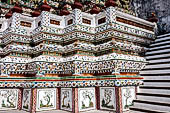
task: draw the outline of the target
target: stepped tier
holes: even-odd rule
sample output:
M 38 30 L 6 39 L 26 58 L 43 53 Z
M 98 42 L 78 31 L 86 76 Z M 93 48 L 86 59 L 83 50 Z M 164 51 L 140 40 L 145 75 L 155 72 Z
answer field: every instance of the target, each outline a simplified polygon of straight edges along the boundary
M 170 77 L 169 76 L 170 73 L 169 68 L 169 60 L 170 62 L 169 56 L 168 43 L 170 38 L 170 34 L 168 34 L 164 35 L 158 36 L 154 43 L 150 45 L 150 49 L 149 47 L 147 54 L 146 52 L 146 58 L 149 63 L 146 66 L 140 73 L 144 78 L 144 85 L 140 87 L 140 91 L 141 92 L 137 93 L 137 100 L 134 101 L 134 105 L 131 109 L 136 112 L 143 112 L 162 113 L 166 113 L 170 112 L 169 105 L 170 107 L 169 99 L 170 95 L 169 94 L 170 87 L 169 86 Z
M 42 55 L 29 60 L 26 61 L 28 62 L 21 62 L 26 60 L 26 58 L 10 57 L 6 57 L 1 59 L 1 67 L 0 65 L 1 70 L 1 74 L 6 74 L 3 72 L 16 72 L 14 73 L 19 74 L 24 71 L 27 66 L 27 70 L 38 72 L 37 73 L 37 75 L 41 75 L 53 73 L 51 74 L 71 74 L 92 73 L 104 73 L 109 72 L 111 73 L 115 71 L 124 72 L 138 72 L 142 69 L 143 69 L 146 63 L 147 63 L 142 57 L 126 55 L 118 54 L 114 53 L 112 54 L 106 55 L 98 57 L 94 57 L 75 55 L 77 56 L 67 57 L 65 58 Z M 31 66 L 32 64 L 34 67 L 33 69 Z
M 75 42 L 75 43 L 64 46 L 53 44 L 44 44 L 42 43 L 34 47 L 31 47 L 23 45 L 8 45 L 3 48 L 0 52 L 1 55 L 10 53 L 11 52 L 20 52 L 24 53 L 35 54 L 39 52 L 46 51 L 54 52 L 59 53 L 65 53 L 73 51 L 86 51 L 90 52 L 95 53 L 107 50 L 114 49 L 118 48 L 122 50 L 130 51 L 134 52 L 139 53 L 145 52 L 146 49 L 143 47 L 138 46 L 129 44 L 125 44 L 121 42 L 111 41 L 108 42 L 103 44 L 96 45 L 96 46 L 92 44 L 83 43 L 79 43 Z
M 93 15 L 83 12 L 79 9 L 74 9 L 72 13 L 67 16 L 60 16 L 52 14 L 46 11 L 42 11 L 40 16 L 36 17 L 31 17 L 27 16 L 17 13 L 13 13 L 12 17 L 8 19 L 4 19 L 2 22 L 2 32 L 0 40 L 2 49 L 1 48 L 0 54 L 2 58 L 1 61 L 3 65 L 1 67 L 1 74 L 5 74 L 4 72 L 13 73 L 19 74 L 25 70 L 32 72 L 36 69 L 40 71 L 34 72 L 38 75 L 43 75 L 48 73 L 59 74 L 66 74 L 97 73 L 101 73 L 108 72 L 110 73 L 115 71 L 126 72 L 139 72 L 139 70 L 143 69 L 146 63 L 142 57 L 138 57 L 139 55 L 144 53 L 147 49 L 146 46 L 150 44 L 154 39 L 154 32 L 153 32 L 155 24 L 121 12 L 117 10 L 113 7 L 109 7 L 104 11 L 98 14 Z M 22 64 L 19 64 L 12 62 L 6 66 L 5 62 L 11 58 L 11 62 L 13 57 L 30 58 L 30 62 L 21 65 L 22 68 L 17 68 Z M 92 61 L 84 61 L 85 55 L 89 59 Z M 34 65 L 37 67 L 29 69 L 30 65 Z M 72 60 L 68 61 L 70 55 L 72 55 Z M 6 71 L 3 71 L 4 67 L 8 67 Z M 9 69 L 14 66 L 15 68 L 12 70 Z M 54 59 L 49 62 L 48 59 Z M 114 16 L 109 14 L 114 13 Z M 63 55 L 66 58 L 62 58 Z M 121 58 L 122 55 L 125 58 Z M 80 61 L 77 57 L 80 57 Z M 43 62 L 43 57 L 45 59 Z
M 125 7 L 128 11 L 128 2 L 110 0 L 106 1 L 106 7 L 104 6 L 96 5 L 92 10 L 88 10 L 94 14 L 89 14 L 87 8 L 90 1 L 84 1 L 85 7 L 78 0 L 71 4 L 73 9 L 69 10 L 68 8 L 70 4 L 65 5 L 68 1 L 62 2 L 64 5 L 58 4 L 64 9 L 59 11 L 59 15 L 53 14 L 54 8 L 51 4 L 50 0 L 44 0 L 40 8 L 33 12 L 31 17 L 28 12 L 32 12 L 34 8 L 30 9 L 30 7 L 24 8 L 23 3 L 19 5 L 17 4 L 13 7 L 10 5 L 6 5 L 7 9 L 6 16 L 0 20 L 0 98 L 0 109 L 23 109 L 33 113 L 39 111 L 57 109 L 61 109 L 77 113 L 83 111 L 95 109 L 102 109 L 116 111 L 116 113 L 122 113 L 130 109 L 128 107 L 133 105 L 133 101 L 136 97 L 137 87 L 143 83 L 142 81 L 143 77 L 139 76 L 139 71 L 143 69 L 148 62 L 144 59 L 145 52 L 155 38 L 154 32 L 156 24 L 125 13 L 114 6 L 120 5 L 120 2 L 125 4 L 121 7 Z M 29 0 L 24 2 L 27 6 Z M 147 65 L 145 69 L 149 69 L 149 65 Z M 11 0 L 8 4 L 13 4 Z M 151 51 L 147 55 L 154 53 Z M 2 8 L 3 12 L 5 10 L 3 6 Z M 11 8 L 8 13 L 9 7 Z M 57 7 L 55 10 L 58 11 Z

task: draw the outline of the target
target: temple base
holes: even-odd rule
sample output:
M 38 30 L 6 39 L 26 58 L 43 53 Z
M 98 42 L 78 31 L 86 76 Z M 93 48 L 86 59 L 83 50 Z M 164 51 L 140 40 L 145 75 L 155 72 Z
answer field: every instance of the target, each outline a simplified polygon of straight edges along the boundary
M 107 110 L 114 111 L 118 113 L 124 113 L 122 112 L 128 110 L 130 105 L 132 105 L 132 99 L 133 101 L 136 97 L 136 86 L 129 86 L 127 87 L 95 87 L 75 88 L 42 88 L 22 89 L 0 89 L 0 100 L 2 104 L 0 106 L 0 110 L 18 109 L 27 111 L 31 113 L 35 113 L 39 111 L 50 110 L 54 110 L 58 109 L 67 111 L 75 113 L 78 113 L 83 111 L 96 110 Z

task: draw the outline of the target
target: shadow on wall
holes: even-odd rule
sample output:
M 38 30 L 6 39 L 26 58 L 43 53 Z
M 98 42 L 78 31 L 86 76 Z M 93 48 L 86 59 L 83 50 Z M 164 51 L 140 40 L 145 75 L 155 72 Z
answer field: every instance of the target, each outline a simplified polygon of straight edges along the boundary
M 153 11 L 157 15 L 158 19 L 158 35 L 164 34 L 170 32 L 170 9 L 169 11 L 170 4 L 170 0 L 131 0 L 131 7 L 135 12 L 138 16 L 139 17 L 145 19 L 147 19 Z

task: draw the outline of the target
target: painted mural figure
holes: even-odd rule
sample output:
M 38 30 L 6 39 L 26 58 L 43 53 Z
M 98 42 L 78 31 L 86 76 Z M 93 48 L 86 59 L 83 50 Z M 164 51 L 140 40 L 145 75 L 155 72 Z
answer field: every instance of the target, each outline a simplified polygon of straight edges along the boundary
M 28 104 L 29 99 L 28 101 L 29 95 L 30 90 L 29 92 L 29 90 L 25 90 L 24 94 L 23 92 L 24 98 L 24 100 L 23 105 L 24 103 L 23 108 L 28 109 L 29 103 Z
M 62 101 L 62 105 L 63 109 L 65 106 L 67 109 L 70 108 L 70 100 L 67 101 L 69 102 L 65 103 L 66 98 L 69 98 L 69 91 L 64 91 L 63 94 L 64 95 Z
M 112 90 L 108 89 L 105 89 L 104 92 L 104 96 L 102 100 L 102 107 L 111 108 L 109 109 L 114 109 L 113 105 L 109 105 L 112 100 Z
M 133 103 L 130 101 L 129 100 L 132 96 L 132 94 L 130 93 L 132 93 L 130 89 L 128 88 L 127 88 L 125 93 L 124 94 L 125 100 L 125 104 L 124 109 L 128 109 L 130 105 L 131 107 Z M 127 103 L 130 102 L 129 104 Z
M 82 109 L 94 107 L 94 103 L 92 101 L 93 96 L 94 98 L 94 94 L 92 92 L 88 91 L 84 91 L 83 90 L 82 95 L 84 99 L 84 101 L 82 101 Z
M 45 92 L 44 94 L 46 95 L 44 96 L 43 97 L 43 100 L 39 100 L 41 101 L 40 102 L 40 108 L 45 107 L 50 107 L 54 105 L 51 103 L 50 104 L 51 100 L 52 96 L 53 96 L 51 92 Z M 43 101 L 44 100 L 46 103 L 45 105 L 43 102 Z
M 0 96 L 2 97 L 2 107 L 9 108 L 15 108 L 16 107 L 16 103 L 15 103 L 17 98 L 16 97 L 16 92 L 13 90 L 5 90 L 0 92 Z

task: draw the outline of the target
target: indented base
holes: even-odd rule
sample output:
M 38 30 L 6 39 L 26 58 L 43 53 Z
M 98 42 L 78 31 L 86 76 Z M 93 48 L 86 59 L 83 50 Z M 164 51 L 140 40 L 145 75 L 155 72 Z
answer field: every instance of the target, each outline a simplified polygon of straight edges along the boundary
M 19 104 L 23 110 L 30 112 L 42 111 L 47 110 L 54 110 L 59 109 L 76 113 L 83 111 L 95 110 L 98 109 L 105 110 L 109 110 L 117 112 L 122 112 L 129 109 L 129 106 L 133 105 L 132 101 L 136 98 L 135 90 L 135 86 L 130 86 L 132 87 L 96 87 L 76 88 L 43 88 L 23 89 L 0 89 L 0 104 L 0 110 L 19 109 Z M 21 99 L 22 101 L 19 100 Z

